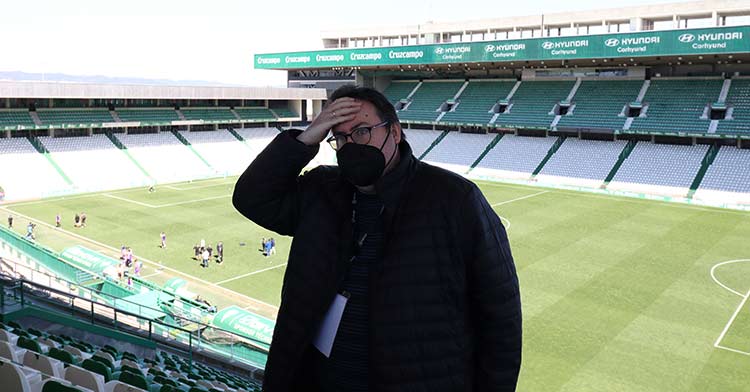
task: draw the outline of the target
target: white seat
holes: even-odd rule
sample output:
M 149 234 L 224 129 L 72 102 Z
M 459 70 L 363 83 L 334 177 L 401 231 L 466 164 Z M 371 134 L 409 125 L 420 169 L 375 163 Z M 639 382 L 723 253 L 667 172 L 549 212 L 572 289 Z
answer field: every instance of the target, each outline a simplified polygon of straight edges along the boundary
M 120 362 L 120 366 L 126 365 L 140 370 L 145 372 L 143 368 L 137 363 L 131 360 L 125 359 L 121 359 Z
M 23 357 L 23 364 L 26 366 L 37 370 L 44 374 L 62 379 L 64 364 L 60 361 L 28 350 Z
M 91 354 L 82 352 L 82 351 L 75 347 L 67 345 L 63 347 L 63 350 L 67 352 L 81 360 L 89 359 L 92 355 Z
M 0 341 L 3 341 L 11 343 L 12 345 L 16 345 L 18 338 L 18 336 L 12 333 L 2 329 L 0 329 Z
M 9 391 L 30 392 L 41 391 L 42 379 L 40 372 L 32 372 L 10 362 L 4 360 L 0 360 L 0 380 L 2 380 L 2 389 Z
M 112 380 L 105 384 L 105 392 L 149 392 L 141 389 L 124 383 L 116 380 Z
M 26 351 L 25 349 L 19 348 L 9 343 L 4 341 L 0 341 L 0 357 L 5 358 L 17 363 L 21 363 L 22 358 Z
M 74 365 L 70 365 L 65 369 L 65 373 L 64 375 L 65 379 L 77 386 L 85 387 L 95 392 L 105 392 L 105 384 L 103 376 L 92 372 Z
M 41 345 L 45 345 L 49 347 L 60 348 L 60 344 L 59 343 L 44 337 L 39 337 L 38 339 L 37 337 L 37 342 Z

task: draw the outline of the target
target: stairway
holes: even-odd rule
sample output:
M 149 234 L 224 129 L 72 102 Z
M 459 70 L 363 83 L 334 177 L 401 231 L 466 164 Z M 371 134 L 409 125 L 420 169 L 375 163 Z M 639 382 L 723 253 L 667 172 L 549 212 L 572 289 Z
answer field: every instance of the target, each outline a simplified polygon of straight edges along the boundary
M 417 159 L 422 160 L 436 145 L 440 143 L 445 136 L 447 136 L 447 135 L 449 131 L 446 130 L 441 133 L 431 144 Z
M 624 162 L 629 156 L 637 144 L 637 140 L 630 140 L 623 149 L 619 155 L 618 159 L 608 174 L 605 178 L 604 182 L 600 188 L 605 188 L 614 177 L 621 166 Z
M 148 178 L 153 182 L 155 182 L 155 180 L 145 169 L 129 152 L 127 148 L 111 131 L 107 131 L 105 134 L 119 150 L 123 152 L 134 165 L 140 170 L 142 174 Z
M 691 199 L 697 190 L 701 183 L 707 171 L 714 161 L 720 150 L 720 146 L 714 143 L 708 150 L 702 161 L 701 166 L 696 175 L 690 187 L 687 197 Z
M 545 157 L 539 164 L 532 174 L 532 177 L 536 176 L 539 173 L 549 160 L 560 147 L 562 145 L 566 138 L 565 136 L 560 136 L 550 148 Z
M 36 126 L 43 126 L 43 124 L 36 111 L 30 111 L 29 114 Z
M 37 151 L 45 157 L 50 164 L 51 164 L 64 180 L 68 185 L 73 185 L 72 181 L 65 173 L 62 169 L 54 160 L 51 155 L 49 151 L 37 137 L 33 136 L 27 136 L 27 138 Z
M 498 133 L 494 139 L 486 146 L 484 150 L 470 166 L 469 172 L 470 171 L 477 166 L 486 155 L 497 145 L 504 135 L 505 134 L 499 133 Z
M 216 171 L 208 161 L 198 153 L 187 139 L 181 134 L 176 130 L 171 130 L 171 133 L 186 146 L 208 167 L 215 172 L 217 172 Z

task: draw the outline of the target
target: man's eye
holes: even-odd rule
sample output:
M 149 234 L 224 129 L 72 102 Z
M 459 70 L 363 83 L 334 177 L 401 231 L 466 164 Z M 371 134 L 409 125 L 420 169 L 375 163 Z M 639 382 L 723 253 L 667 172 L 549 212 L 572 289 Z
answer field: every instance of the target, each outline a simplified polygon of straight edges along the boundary
M 369 129 L 365 128 L 358 128 L 353 131 L 353 133 L 359 135 L 359 136 L 363 136 L 369 133 Z

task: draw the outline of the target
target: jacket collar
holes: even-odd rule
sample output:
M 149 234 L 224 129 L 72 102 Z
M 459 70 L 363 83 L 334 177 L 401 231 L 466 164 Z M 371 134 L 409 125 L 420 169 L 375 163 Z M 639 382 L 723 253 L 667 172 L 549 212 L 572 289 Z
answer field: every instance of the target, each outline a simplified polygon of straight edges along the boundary
M 399 145 L 400 159 L 396 167 L 378 180 L 375 184 L 376 193 L 379 195 L 386 208 L 392 209 L 397 206 L 405 187 L 415 172 L 418 163 L 412 152 L 410 145 L 403 139 Z

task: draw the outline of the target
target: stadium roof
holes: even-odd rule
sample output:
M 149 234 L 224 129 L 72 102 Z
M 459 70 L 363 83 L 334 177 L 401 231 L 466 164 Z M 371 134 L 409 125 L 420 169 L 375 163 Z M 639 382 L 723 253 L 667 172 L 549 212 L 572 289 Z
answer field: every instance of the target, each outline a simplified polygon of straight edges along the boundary
M 540 14 L 533 15 L 446 22 L 436 22 L 430 21 L 426 23 L 391 27 L 375 26 L 330 30 L 321 32 L 325 48 L 356 46 L 356 41 L 353 45 L 351 40 L 368 37 L 386 38 L 391 37 L 407 37 L 415 35 L 452 35 L 456 34 L 489 33 L 496 31 L 519 31 L 533 29 L 543 29 L 548 26 L 565 26 L 574 27 L 584 25 L 601 26 L 611 22 L 620 23 L 624 22 L 631 25 L 629 31 L 648 30 L 639 27 L 637 20 L 670 21 L 677 25 L 680 20 L 699 18 L 712 19 L 713 24 L 693 27 L 707 27 L 720 25 L 717 23 L 719 16 L 750 15 L 750 4 L 744 0 L 714 0 L 710 1 L 694 1 L 587 10 L 583 11 L 548 13 L 541 10 Z M 430 42 L 429 37 L 424 37 L 428 40 L 417 43 L 446 42 L 443 40 Z M 375 46 L 385 46 L 375 42 Z
M 7 98 L 59 98 L 86 99 L 109 98 L 138 99 L 246 99 L 269 100 L 292 100 L 305 99 L 322 100 L 326 99 L 326 89 L 300 88 L 246 87 L 207 87 L 173 86 L 119 85 L 73 83 L 0 81 L 0 97 Z

